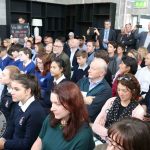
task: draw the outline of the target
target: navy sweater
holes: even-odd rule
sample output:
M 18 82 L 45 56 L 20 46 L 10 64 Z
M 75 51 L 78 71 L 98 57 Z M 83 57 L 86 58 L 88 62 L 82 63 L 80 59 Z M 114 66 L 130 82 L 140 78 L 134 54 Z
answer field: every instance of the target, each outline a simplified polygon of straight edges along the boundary
M 2 93 L 1 97 L 0 110 L 2 111 L 6 118 L 6 120 L 9 120 L 10 115 L 13 108 L 14 102 L 12 101 L 12 97 L 10 93 L 8 93 L 7 86 L 5 85 L 3 90 Z
M 18 66 L 20 70 L 24 72 L 26 74 L 34 74 L 35 72 L 35 65 L 32 61 L 26 66 L 24 66 L 22 61 L 19 65 L 20 66 Z
M 11 65 L 11 64 L 13 60 L 13 59 L 8 56 L 3 60 L 0 58 L 0 66 L 1 70 L 4 70 L 5 67 L 9 65 Z
M 36 100 L 32 102 L 25 112 L 22 111 L 20 107 L 16 104 L 12 118 L 11 124 L 10 124 L 8 129 L 7 130 L 7 134 L 5 134 L 4 139 L 5 137 L 6 141 L 4 145 L 4 149 L 11 150 L 30 150 L 32 145 L 38 136 L 43 122 L 45 118 L 45 114 L 44 110 L 40 104 L 37 100 Z

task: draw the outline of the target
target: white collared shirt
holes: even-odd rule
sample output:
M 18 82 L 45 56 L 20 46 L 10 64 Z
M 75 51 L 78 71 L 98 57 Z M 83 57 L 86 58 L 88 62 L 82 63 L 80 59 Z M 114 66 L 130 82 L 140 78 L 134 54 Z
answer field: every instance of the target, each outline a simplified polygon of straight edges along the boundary
M 16 61 L 20 59 L 19 57 L 18 57 L 13 60 Z
M 88 66 L 88 64 L 86 62 L 83 66 L 79 66 L 78 69 L 82 69 L 84 71 Z
M 22 111 L 25 112 L 32 102 L 36 100 L 35 99 L 33 95 L 32 97 L 27 100 L 25 104 L 24 104 L 20 101 L 18 105 L 20 106 Z
M 27 63 L 23 63 L 23 64 L 25 67 L 29 65 L 31 62 L 31 61 L 30 59 Z
M 71 53 L 70 58 L 71 68 L 72 66 L 72 64 L 74 56 L 77 50 L 78 49 L 70 49 Z
M 0 59 L 4 60 L 6 58 L 7 58 L 8 55 L 7 54 Z
M 54 77 L 54 82 L 56 82 L 56 84 L 59 84 L 63 79 L 67 79 L 66 78 L 64 75 L 64 73 L 60 78 L 56 80 Z

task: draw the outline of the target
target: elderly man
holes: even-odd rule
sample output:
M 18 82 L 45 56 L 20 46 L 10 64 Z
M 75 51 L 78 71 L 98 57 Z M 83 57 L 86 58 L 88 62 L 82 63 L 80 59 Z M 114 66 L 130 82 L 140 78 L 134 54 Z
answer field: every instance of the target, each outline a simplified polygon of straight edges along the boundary
M 91 123 L 92 121 L 93 123 L 95 119 L 101 110 L 101 109 L 106 101 L 106 100 L 110 98 L 112 94 L 111 92 L 111 88 L 110 86 L 104 78 L 105 75 L 107 71 L 107 65 L 105 61 L 103 59 L 99 58 L 93 58 L 95 59 L 91 62 L 89 72 L 88 70 L 89 74 L 88 77 L 83 78 L 78 82 L 78 86 L 79 86 L 82 93 L 84 97 L 85 104 L 87 104 L 87 107 Z

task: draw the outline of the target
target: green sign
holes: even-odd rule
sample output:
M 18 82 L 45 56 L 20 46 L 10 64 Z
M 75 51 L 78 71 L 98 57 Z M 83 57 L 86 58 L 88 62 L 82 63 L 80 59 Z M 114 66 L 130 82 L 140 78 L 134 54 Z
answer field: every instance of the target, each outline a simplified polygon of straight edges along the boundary
M 137 8 L 146 8 L 147 6 L 147 0 L 136 0 L 134 3 L 134 7 Z

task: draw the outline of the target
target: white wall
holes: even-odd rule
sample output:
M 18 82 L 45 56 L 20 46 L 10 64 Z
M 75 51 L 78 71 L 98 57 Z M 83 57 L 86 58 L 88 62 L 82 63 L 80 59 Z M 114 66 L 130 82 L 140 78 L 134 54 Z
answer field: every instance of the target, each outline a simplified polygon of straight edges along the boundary
M 6 25 L 6 0 L 0 0 L 0 25 Z

